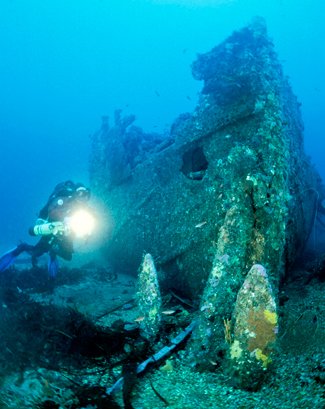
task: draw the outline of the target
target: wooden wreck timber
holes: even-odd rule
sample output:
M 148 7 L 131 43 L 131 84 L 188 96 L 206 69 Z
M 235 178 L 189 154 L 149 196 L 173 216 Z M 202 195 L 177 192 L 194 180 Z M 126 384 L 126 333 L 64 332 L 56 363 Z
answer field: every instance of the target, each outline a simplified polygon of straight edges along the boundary
M 93 189 L 106 203 L 114 223 L 105 246 L 107 257 L 116 269 L 136 274 L 144 252 L 149 252 L 155 258 L 157 267 L 164 272 L 164 285 L 179 289 L 186 295 L 201 300 L 198 322 L 189 345 L 190 360 L 198 365 L 208 366 L 219 361 L 229 346 L 225 337 L 225 324 L 231 320 L 237 295 L 253 265 L 258 264 L 265 267 L 275 302 L 280 281 L 298 253 L 303 249 L 312 228 L 318 203 L 324 196 L 319 177 L 303 150 L 303 127 L 298 103 L 282 70 L 271 42 L 267 35 L 264 20 L 256 19 L 251 25 L 232 34 L 228 39 L 208 53 L 200 55 L 192 67 L 194 77 L 205 82 L 194 114 L 182 114 L 175 122 L 168 136 L 151 135 L 132 125 L 133 117 L 122 118 L 119 111 L 111 128 L 106 121 L 100 132 L 94 135 L 90 172 Z

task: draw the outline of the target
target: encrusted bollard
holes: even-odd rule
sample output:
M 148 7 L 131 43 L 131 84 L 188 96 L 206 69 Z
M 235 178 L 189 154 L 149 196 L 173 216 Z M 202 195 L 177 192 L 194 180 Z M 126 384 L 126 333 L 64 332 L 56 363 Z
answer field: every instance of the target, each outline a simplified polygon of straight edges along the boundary
M 250 270 L 238 294 L 235 306 L 233 319 L 234 323 L 233 340 L 230 347 L 229 354 L 229 361 L 234 380 L 238 386 L 248 389 L 255 390 L 260 385 L 264 378 L 269 365 L 272 361 L 271 357 L 278 332 L 278 319 L 276 309 L 276 304 L 268 278 L 267 272 L 262 265 L 256 264 Z
M 141 319 L 139 323 L 145 337 L 151 339 L 157 335 L 161 319 L 161 307 L 162 303 L 160 291 L 157 277 L 157 273 L 153 258 L 150 254 L 146 254 L 143 259 L 140 269 L 138 279 L 138 287 L 136 296 Z

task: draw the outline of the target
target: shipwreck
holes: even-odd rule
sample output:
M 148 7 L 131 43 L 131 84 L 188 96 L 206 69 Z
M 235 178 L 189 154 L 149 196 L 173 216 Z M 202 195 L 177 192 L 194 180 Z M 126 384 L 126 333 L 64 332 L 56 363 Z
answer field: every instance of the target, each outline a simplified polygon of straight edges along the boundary
M 279 285 L 297 256 L 304 248 L 314 225 L 318 206 L 325 194 L 319 176 L 304 151 L 303 128 L 299 104 L 281 67 L 263 20 L 257 18 L 247 27 L 234 33 L 222 43 L 209 52 L 199 55 L 192 68 L 194 78 L 204 83 L 194 112 L 180 115 L 173 124 L 167 136 L 145 132 L 135 125 L 133 116 L 124 117 L 120 111 L 116 111 L 113 125 L 105 117 L 101 128 L 92 138 L 92 149 L 90 161 L 90 174 L 92 188 L 108 208 L 114 225 L 105 239 L 104 253 L 114 269 L 136 275 L 144 253 L 150 253 L 155 261 L 161 287 L 175 289 L 199 304 L 197 322 L 187 351 L 195 365 L 206 367 L 224 359 L 225 350 L 242 385 L 251 387 L 270 362 L 278 326 L 277 309 Z M 258 337 L 258 331 L 264 331 L 265 337 Z M 248 326 L 251 336 L 245 338 Z

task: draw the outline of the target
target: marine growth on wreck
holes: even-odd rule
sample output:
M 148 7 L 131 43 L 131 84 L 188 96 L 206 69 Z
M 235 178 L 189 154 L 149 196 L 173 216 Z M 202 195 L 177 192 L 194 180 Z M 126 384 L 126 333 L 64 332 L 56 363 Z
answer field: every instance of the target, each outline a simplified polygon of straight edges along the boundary
M 94 135 L 90 167 L 90 174 L 93 188 L 106 204 L 114 222 L 112 230 L 105 243 L 104 254 L 115 269 L 136 275 L 144 251 L 152 255 L 161 274 L 160 285 L 164 288 L 174 288 L 199 303 L 196 326 L 188 347 L 189 362 L 196 367 L 209 368 L 224 361 L 225 351 L 230 351 L 231 358 L 238 355 L 238 318 L 244 314 L 254 320 L 262 310 L 271 311 L 267 317 L 275 322 L 279 285 L 298 254 L 302 251 L 312 229 L 321 189 L 319 176 L 304 153 L 302 124 L 299 105 L 283 72 L 263 20 L 257 18 L 251 25 L 234 33 L 221 44 L 205 54 L 200 54 L 192 66 L 193 78 L 204 82 L 197 106 L 193 113 L 182 114 L 176 119 L 168 135 L 147 134 L 133 124 L 135 117 L 125 117 L 117 110 L 112 126 L 105 120 L 100 131 Z M 251 280 L 256 293 L 253 301 L 239 302 L 240 291 L 250 270 L 255 272 L 258 264 L 267 277 L 267 285 L 262 286 Z M 264 370 L 271 359 L 266 352 L 258 346 L 252 349 L 253 342 L 246 342 L 248 356 Z M 273 307 L 261 306 L 266 288 L 270 288 L 269 301 Z M 266 328 L 256 326 L 256 332 L 251 331 L 251 338 L 259 337 L 258 331 Z M 229 343 L 225 338 L 225 323 L 228 323 Z M 238 379 L 239 383 L 249 387 L 247 379 Z M 274 323 L 272 342 L 275 341 L 277 329 Z M 245 378 L 246 364 L 244 372 L 239 373 L 239 378 Z

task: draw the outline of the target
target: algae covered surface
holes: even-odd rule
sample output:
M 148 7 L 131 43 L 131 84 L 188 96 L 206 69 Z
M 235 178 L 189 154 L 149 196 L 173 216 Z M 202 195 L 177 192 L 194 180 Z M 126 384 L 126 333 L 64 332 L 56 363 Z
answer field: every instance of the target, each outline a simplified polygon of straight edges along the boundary
M 304 151 L 303 140 L 303 127 L 299 104 L 283 71 L 263 20 L 258 18 L 248 26 L 231 34 L 224 42 L 205 53 L 199 55 L 192 65 L 193 78 L 203 82 L 196 109 L 191 113 L 180 114 L 166 135 L 149 134 L 134 125 L 134 116 L 123 116 L 119 110 L 110 124 L 105 120 L 100 130 L 93 135 L 90 162 L 90 176 L 92 187 L 105 204 L 114 222 L 105 244 L 105 255 L 117 270 L 135 274 L 140 264 L 143 253 L 150 253 L 164 272 L 167 286 L 172 282 L 174 287 L 193 298 L 207 290 L 206 283 L 212 271 L 216 272 L 217 265 L 228 264 L 225 269 L 232 270 L 232 296 L 225 303 L 231 306 L 246 274 L 255 263 L 261 264 L 267 269 L 272 285 L 277 288 L 287 266 L 304 247 L 314 220 L 315 208 L 325 195 L 319 177 Z
M 302 282 L 295 282 L 287 286 L 284 291 L 289 296 L 289 300 L 280 310 L 280 324 L 279 341 L 272 368 L 263 385 L 259 390 L 252 392 L 246 391 L 232 386 L 233 381 L 227 373 L 217 369 L 212 373 L 200 373 L 192 370 L 187 366 L 182 365 L 178 366 L 176 361 L 173 367 L 167 371 L 162 368 L 153 375 L 152 381 L 162 395 L 168 398 L 171 408 L 242 408 L 276 408 L 296 409 L 305 408 L 316 409 L 324 407 L 325 401 L 325 328 L 323 296 L 325 287 L 323 283 L 314 282 L 310 286 L 304 287 Z M 148 408 L 152 407 L 159 408 L 165 407 L 157 398 L 153 392 L 148 381 L 144 381 L 144 398 L 141 390 L 141 398 L 136 400 L 138 407 Z
M 138 321 L 140 311 L 132 301 L 136 291 L 135 282 L 125 275 L 109 276 L 104 282 L 102 273 L 90 269 L 83 271 L 76 271 L 67 278 L 59 277 L 62 283 L 50 291 L 46 286 L 46 280 L 34 280 L 35 286 L 32 290 L 21 284 L 21 292 L 17 294 L 15 272 L 11 272 L 10 282 L 6 282 L 7 291 L 6 307 L 2 306 L 3 323 L 0 329 L 2 350 L 0 403 L 2 408 L 123 408 L 123 393 L 119 390 L 113 397 L 115 402 L 103 397 L 106 391 L 122 374 L 124 362 L 142 361 L 165 345 L 196 315 L 194 311 L 168 296 L 164 296 L 162 309 L 173 314 L 164 316 L 160 334 L 148 349 L 140 345 L 145 341 L 132 331 L 140 327 Z M 249 391 L 238 388 L 232 375 L 226 368 L 212 363 L 209 371 L 198 371 L 189 360 L 185 342 L 177 351 L 146 371 L 135 383 L 130 397 L 133 408 L 163 408 L 168 406 L 157 394 L 161 395 L 171 408 L 284 408 L 322 408 L 324 404 L 325 363 L 324 358 L 325 330 L 323 297 L 325 284 L 314 278 L 306 285 L 306 271 L 302 277 L 301 270 L 297 278 L 283 286 L 282 292 L 283 304 L 279 309 L 279 329 L 278 342 L 269 371 L 262 385 L 256 391 Z M 107 331 L 113 328 L 119 336 L 116 342 Z M 127 326 L 128 336 L 121 335 Z M 9 337 L 8 325 L 14 333 Z M 74 309 L 72 320 L 68 317 Z M 24 310 L 19 307 L 23 302 Z

